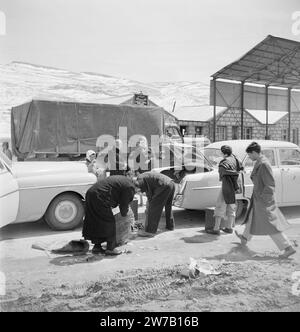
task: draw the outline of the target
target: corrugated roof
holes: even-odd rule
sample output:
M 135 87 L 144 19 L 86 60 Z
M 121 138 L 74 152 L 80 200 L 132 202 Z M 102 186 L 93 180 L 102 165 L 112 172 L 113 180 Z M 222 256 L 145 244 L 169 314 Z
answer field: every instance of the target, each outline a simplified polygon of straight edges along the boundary
M 288 115 L 288 112 L 270 111 L 268 111 L 268 124 L 273 125 L 277 123 L 280 120 L 287 115 Z M 247 112 L 251 115 L 258 121 L 262 124 L 267 124 L 267 120 L 266 118 L 267 114 L 266 110 L 251 110 L 247 109 L 246 112 Z
M 266 38 L 238 60 L 230 64 L 217 72 L 212 76 L 217 79 L 225 79 L 266 85 L 295 88 L 300 88 L 300 42 L 276 37 L 269 35 Z
M 178 120 L 185 121 L 192 121 L 207 122 L 212 120 L 214 115 L 214 110 L 213 106 L 205 105 L 200 105 L 196 106 L 186 106 L 176 107 L 174 113 L 171 113 L 176 116 Z M 222 107 L 216 107 L 216 110 L 217 116 L 228 108 Z

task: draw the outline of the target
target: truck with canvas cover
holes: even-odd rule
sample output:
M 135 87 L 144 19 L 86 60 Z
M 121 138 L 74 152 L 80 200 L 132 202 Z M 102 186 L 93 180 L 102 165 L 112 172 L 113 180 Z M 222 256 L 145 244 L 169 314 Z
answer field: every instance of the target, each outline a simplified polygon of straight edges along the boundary
M 72 102 L 68 102 L 37 100 L 33 100 L 29 102 L 12 108 L 11 113 L 11 138 L 13 153 L 17 156 L 18 160 L 60 158 L 70 159 L 83 157 L 88 150 L 94 150 L 99 136 L 104 135 L 110 135 L 117 138 L 120 127 L 126 127 L 128 140 L 132 135 L 144 135 L 150 143 L 152 134 L 162 136 L 167 134 L 172 139 L 182 140 L 178 126 L 176 117 L 166 111 L 160 107 L 152 107 L 124 105 L 116 105 Z

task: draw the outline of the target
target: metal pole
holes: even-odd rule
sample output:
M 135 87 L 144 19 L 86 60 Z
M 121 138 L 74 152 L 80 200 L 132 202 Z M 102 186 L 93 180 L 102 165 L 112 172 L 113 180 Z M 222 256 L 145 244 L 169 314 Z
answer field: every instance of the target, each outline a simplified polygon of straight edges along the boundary
M 289 113 L 288 118 L 288 140 L 290 143 L 291 139 L 291 88 L 288 88 L 288 115 Z
M 265 88 L 265 99 L 266 105 L 265 103 L 266 113 L 266 132 L 265 139 L 268 140 L 269 138 L 269 104 L 268 87 L 270 86 L 266 85 Z
M 214 90 L 213 95 L 213 105 L 214 109 L 213 114 L 214 112 L 213 121 L 213 142 L 216 142 L 216 126 L 217 128 L 216 123 L 216 88 L 217 90 L 216 84 L 216 80 L 214 77 L 213 82 L 213 86 Z
M 243 141 L 244 137 L 244 81 L 242 81 L 241 84 L 241 138 Z

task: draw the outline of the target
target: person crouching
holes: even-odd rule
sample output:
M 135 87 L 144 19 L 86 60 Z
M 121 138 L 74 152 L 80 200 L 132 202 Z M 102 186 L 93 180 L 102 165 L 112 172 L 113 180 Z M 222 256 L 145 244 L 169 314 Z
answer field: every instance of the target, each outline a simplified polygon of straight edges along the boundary
M 175 185 L 173 181 L 168 177 L 162 174 L 153 172 L 146 172 L 139 175 L 135 182 L 136 187 L 142 192 L 145 192 L 148 200 L 146 212 L 145 231 L 140 231 L 138 234 L 139 236 L 150 237 L 154 236 L 157 231 L 160 219 L 164 208 L 165 208 L 166 228 L 168 230 L 174 230 L 175 224 L 173 215 L 172 210 L 172 204 L 175 191 Z
M 112 209 L 119 206 L 121 216 L 125 217 L 129 210 L 129 205 L 133 200 L 135 192 L 135 187 L 132 180 L 124 176 L 111 176 L 94 184 L 86 193 L 85 215 L 82 233 L 84 239 L 89 240 L 94 244 L 92 251 L 94 253 L 104 253 L 108 255 L 118 255 L 123 253 L 116 248 L 116 224 Z M 106 252 L 102 247 L 102 242 L 107 242 Z

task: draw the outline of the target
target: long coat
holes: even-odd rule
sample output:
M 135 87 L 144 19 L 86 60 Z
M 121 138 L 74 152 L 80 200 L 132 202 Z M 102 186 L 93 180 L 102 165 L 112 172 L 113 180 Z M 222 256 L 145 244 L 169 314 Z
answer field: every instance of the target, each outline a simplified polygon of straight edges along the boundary
M 250 234 L 255 235 L 271 235 L 285 230 L 289 225 L 285 218 L 277 206 L 275 199 L 275 180 L 273 174 L 272 168 L 268 160 L 264 155 L 255 164 L 255 165 L 251 175 L 251 179 L 254 185 L 253 192 L 249 208 L 246 215 L 245 222 L 251 222 Z
M 133 182 L 124 176 L 115 176 L 111 176 L 104 180 L 99 181 L 92 186 L 86 193 L 85 216 L 82 233 L 84 238 L 91 241 L 96 244 L 99 244 L 114 237 L 116 233 L 115 220 L 111 208 L 119 207 L 121 215 L 126 216 L 129 209 L 129 204 L 134 199 L 135 189 Z

